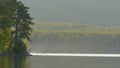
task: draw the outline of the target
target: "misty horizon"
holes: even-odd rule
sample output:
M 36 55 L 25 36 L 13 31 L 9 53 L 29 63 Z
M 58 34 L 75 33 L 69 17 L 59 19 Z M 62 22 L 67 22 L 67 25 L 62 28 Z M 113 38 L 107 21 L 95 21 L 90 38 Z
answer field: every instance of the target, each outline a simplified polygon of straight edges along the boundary
M 120 21 L 119 17 L 120 19 L 120 13 L 119 15 L 120 9 L 119 0 L 20 0 L 27 6 L 29 6 L 31 15 L 34 19 L 34 20 L 39 21 L 56 22 L 71 22 L 75 23 L 90 24 L 108 25 L 120 25 Z

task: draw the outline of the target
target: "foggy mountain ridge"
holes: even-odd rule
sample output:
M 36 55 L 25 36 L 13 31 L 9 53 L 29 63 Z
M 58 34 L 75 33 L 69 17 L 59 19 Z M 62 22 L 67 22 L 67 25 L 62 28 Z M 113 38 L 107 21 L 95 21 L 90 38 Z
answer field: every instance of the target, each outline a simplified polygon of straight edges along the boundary
M 57 22 L 70 22 L 77 23 L 88 24 L 92 24 L 109 25 L 120 25 L 120 18 L 119 20 L 120 16 L 120 3 L 119 5 L 120 1 L 118 0 L 20 0 L 24 2 L 23 3 L 29 7 L 30 7 L 30 11 L 28 11 L 32 14 L 31 15 L 34 19 L 35 20 L 40 21 Z

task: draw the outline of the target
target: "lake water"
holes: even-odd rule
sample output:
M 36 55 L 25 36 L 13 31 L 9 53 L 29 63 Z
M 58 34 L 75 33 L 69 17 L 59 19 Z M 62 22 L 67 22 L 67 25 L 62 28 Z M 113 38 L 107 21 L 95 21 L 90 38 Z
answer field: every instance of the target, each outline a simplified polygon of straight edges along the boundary
M 0 57 L 0 68 L 120 68 L 120 58 L 112 58 L 108 57 L 110 58 L 105 57 L 107 58 L 101 57 L 67 57 L 63 56 L 65 57 L 53 56 L 55 57 L 51 56 L 52 57 L 48 56 L 37 56 L 23 57 L 17 56 L 15 57 Z

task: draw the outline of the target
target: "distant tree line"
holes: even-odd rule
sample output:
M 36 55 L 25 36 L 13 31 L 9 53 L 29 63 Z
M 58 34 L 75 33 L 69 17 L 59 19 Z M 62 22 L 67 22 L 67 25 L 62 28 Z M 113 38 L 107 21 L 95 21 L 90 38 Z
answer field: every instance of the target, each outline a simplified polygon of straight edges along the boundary
M 0 0 L 0 54 L 18 53 L 24 54 L 22 53 L 27 53 L 27 48 L 26 44 L 27 46 L 26 42 L 29 41 L 30 41 L 29 35 L 30 37 L 32 30 L 31 25 L 33 25 L 32 18 L 31 19 L 29 12 L 28 14 L 28 10 L 29 8 L 24 5 L 21 1 L 13 0 Z

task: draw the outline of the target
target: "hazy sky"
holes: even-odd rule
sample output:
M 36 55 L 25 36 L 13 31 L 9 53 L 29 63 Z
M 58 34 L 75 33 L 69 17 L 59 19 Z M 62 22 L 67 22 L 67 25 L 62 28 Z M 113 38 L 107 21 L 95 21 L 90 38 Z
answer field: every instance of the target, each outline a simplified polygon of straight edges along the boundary
M 28 12 L 30 12 L 32 17 L 36 19 L 34 20 L 41 21 L 58 22 L 69 22 L 89 24 L 100 24 L 105 25 L 103 24 L 108 25 L 120 25 L 120 0 L 20 0 L 24 2 L 23 3 L 29 7 L 30 7 L 30 11 Z

